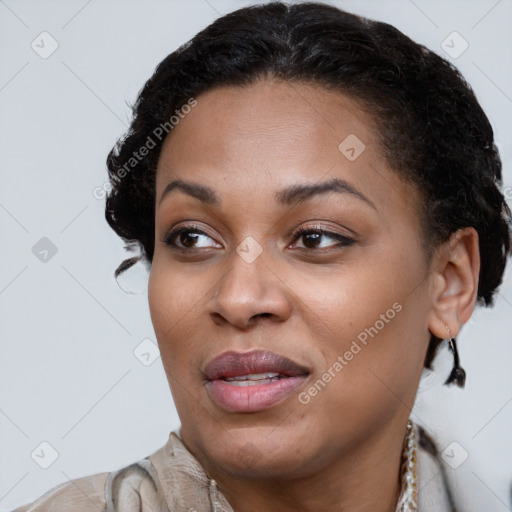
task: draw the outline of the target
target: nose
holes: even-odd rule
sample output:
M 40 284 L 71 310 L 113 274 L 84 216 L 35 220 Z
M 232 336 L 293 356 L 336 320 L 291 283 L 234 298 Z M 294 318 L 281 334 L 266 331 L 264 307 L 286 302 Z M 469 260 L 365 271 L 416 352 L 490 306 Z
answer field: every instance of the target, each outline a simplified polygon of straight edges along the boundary
M 238 253 L 234 252 L 230 264 L 230 268 L 217 285 L 211 304 L 210 314 L 215 324 L 220 325 L 228 323 L 242 330 L 247 330 L 264 318 L 267 318 L 275 322 L 283 322 L 290 316 L 292 309 L 291 293 L 283 278 L 269 257 L 263 252 L 255 261 L 249 262 L 245 261 Z

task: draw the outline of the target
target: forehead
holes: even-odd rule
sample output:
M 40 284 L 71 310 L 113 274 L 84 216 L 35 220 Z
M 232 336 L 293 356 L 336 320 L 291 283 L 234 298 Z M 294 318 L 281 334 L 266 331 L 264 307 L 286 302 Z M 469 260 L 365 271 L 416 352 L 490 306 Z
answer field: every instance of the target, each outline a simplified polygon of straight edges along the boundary
M 411 187 L 400 179 L 396 173 L 388 168 L 382 153 L 379 136 L 373 118 L 354 100 L 336 91 L 329 90 L 320 85 L 272 80 L 260 80 L 248 86 L 224 86 L 207 91 L 196 98 L 197 106 L 184 116 L 167 137 L 161 152 L 157 173 L 157 199 L 168 181 L 179 179 L 200 182 L 231 198 L 256 194 L 275 200 L 275 191 L 299 183 L 309 183 L 339 177 L 355 185 L 381 209 L 397 201 L 401 209 L 410 205 Z

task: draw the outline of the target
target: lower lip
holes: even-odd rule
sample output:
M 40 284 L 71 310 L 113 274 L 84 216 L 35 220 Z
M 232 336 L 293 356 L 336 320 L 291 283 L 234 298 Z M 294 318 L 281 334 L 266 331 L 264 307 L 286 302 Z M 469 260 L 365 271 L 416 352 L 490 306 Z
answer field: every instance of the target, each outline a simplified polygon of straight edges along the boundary
M 208 382 L 206 386 L 210 396 L 214 403 L 229 412 L 254 412 L 266 409 L 275 405 L 291 395 L 307 379 L 306 374 L 301 376 L 287 377 L 269 383 L 245 386 L 244 387 L 232 385 L 222 379 L 218 379 Z

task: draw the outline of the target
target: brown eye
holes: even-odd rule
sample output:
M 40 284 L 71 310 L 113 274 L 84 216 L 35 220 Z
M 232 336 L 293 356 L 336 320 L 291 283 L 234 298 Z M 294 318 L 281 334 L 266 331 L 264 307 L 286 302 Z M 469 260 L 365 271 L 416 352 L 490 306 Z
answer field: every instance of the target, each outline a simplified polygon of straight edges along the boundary
M 167 234 L 164 240 L 165 243 L 171 247 L 183 249 L 192 249 L 209 247 L 216 244 L 216 241 L 212 244 L 207 242 L 207 239 L 213 240 L 210 236 L 203 231 L 193 226 L 182 226 Z
M 352 245 L 356 241 L 343 235 L 320 228 L 301 228 L 294 233 L 294 240 L 302 239 L 304 247 L 299 247 L 299 249 L 303 248 L 308 249 L 328 249 L 336 246 L 341 247 Z M 338 242 L 325 245 L 322 248 L 322 242 L 327 239 L 335 240 Z

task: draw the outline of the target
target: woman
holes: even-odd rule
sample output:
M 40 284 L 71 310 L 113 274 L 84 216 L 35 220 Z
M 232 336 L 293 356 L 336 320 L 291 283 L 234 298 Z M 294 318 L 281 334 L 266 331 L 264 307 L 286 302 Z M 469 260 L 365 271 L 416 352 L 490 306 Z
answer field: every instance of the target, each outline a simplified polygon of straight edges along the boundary
M 131 128 L 110 153 L 107 161 L 112 189 L 106 204 L 106 220 L 131 248 L 139 246 L 141 254 L 120 264 L 116 276 L 141 259 L 150 267 L 148 295 L 152 320 L 181 425 L 165 446 L 144 459 L 119 470 L 85 477 L 55 488 L 33 504 L 16 510 L 199 511 L 446 511 L 455 510 L 433 443 L 409 418 L 423 367 L 429 367 L 443 339 L 453 351 L 454 367 L 446 382 L 464 386 L 465 374 L 459 363 L 455 338 L 477 305 L 491 306 L 510 252 L 510 213 L 501 191 L 501 164 L 490 125 L 468 84 L 450 64 L 392 27 L 313 2 L 289 6 L 278 2 L 238 10 L 222 17 L 162 61 L 139 95 Z

